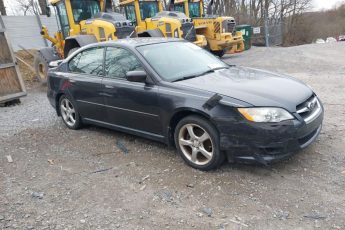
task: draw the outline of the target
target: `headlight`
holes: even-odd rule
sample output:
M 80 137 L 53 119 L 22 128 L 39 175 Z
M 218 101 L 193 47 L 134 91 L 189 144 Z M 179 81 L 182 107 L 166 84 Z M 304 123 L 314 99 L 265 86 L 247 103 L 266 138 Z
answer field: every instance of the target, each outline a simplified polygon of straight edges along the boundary
M 238 108 L 238 110 L 247 120 L 255 122 L 278 122 L 287 120 L 294 119 L 294 118 L 290 113 L 285 110 L 281 108 L 275 108 L 271 107 L 273 108 Z

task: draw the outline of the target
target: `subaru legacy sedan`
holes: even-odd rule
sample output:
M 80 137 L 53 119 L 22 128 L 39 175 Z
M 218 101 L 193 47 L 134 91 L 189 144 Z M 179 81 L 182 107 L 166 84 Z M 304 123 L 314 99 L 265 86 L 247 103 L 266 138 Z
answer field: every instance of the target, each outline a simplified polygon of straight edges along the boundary
M 321 130 L 324 112 L 321 102 L 311 88 L 299 81 L 288 76 L 251 68 L 239 67 L 227 64 L 207 51 L 183 40 L 160 38 L 138 38 L 99 43 L 86 46 L 76 51 L 56 67 L 50 70 L 48 75 L 48 99 L 67 127 L 71 129 L 78 129 L 84 124 L 91 124 L 113 129 L 163 142 L 170 146 L 176 146 L 178 152 L 188 165 L 201 170 L 209 170 L 219 167 L 226 158 L 230 162 L 239 162 L 267 164 L 288 157 L 311 144 L 317 137 Z

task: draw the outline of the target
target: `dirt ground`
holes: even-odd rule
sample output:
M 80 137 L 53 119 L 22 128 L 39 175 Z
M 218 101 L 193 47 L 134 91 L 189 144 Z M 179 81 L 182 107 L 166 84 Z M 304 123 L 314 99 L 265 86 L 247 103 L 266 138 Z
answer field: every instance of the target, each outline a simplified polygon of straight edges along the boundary
M 56 115 L 47 100 L 45 88 L 37 84 L 30 84 L 27 97 L 21 99 L 22 103 L 16 106 L 0 108 L 0 229 L 317 229 L 345 229 L 345 123 L 345 43 L 323 44 L 286 48 L 254 48 L 247 52 L 223 58 L 228 62 L 240 65 L 262 68 L 290 74 L 309 84 L 318 94 L 325 106 L 325 117 L 323 129 L 317 141 L 311 146 L 290 159 L 268 167 L 236 164 L 225 164 L 218 170 L 210 172 L 201 172 L 188 167 L 174 151 L 159 143 L 114 131 L 90 126 L 77 131 L 68 130 Z M 14 163 L 8 163 L 6 155 L 11 155 Z
M 31 86 L 33 83 L 38 81 L 37 77 L 36 79 L 36 74 L 31 70 L 25 64 L 18 60 L 17 60 L 21 73 L 22 78 L 25 80 L 26 84 L 27 85 Z M 16 51 L 15 55 L 26 62 L 28 64 L 34 67 L 34 56 L 32 55 L 36 55 L 36 50 L 31 50 L 23 51 L 25 50 L 21 50 L 17 52 Z

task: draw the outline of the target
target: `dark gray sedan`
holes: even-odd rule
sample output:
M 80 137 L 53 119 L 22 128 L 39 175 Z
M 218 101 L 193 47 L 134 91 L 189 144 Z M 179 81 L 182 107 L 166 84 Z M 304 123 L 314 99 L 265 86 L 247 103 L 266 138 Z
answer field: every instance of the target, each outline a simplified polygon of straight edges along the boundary
M 306 147 L 314 141 L 320 132 L 323 119 L 323 108 L 319 99 L 309 87 L 301 82 L 290 77 L 265 71 L 228 65 L 203 49 L 182 40 L 157 38 L 140 38 L 93 44 L 82 48 L 75 52 L 58 66 L 50 70 L 48 78 L 48 99 L 68 128 L 77 129 L 86 123 L 110 128 L 156 140 L 176 147 L 184 160 L 192 167 L 203 170 L 209 170 L 220 166 L 225 158 L 231 162 L 258 162 L 264 164 L 285 158 Z

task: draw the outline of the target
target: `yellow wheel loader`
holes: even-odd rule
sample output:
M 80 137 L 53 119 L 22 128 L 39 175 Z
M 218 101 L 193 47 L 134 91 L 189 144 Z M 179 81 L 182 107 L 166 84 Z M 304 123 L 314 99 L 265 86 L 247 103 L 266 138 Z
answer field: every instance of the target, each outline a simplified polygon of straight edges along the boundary
M 187 17 L 184 13 L 179 12 L 175 12 L 163 11 L 162 1 L 158 0 L 120 0 L 120 6 L 124 12 L 126 16 L 126 18 L 136 25 L 135 29 L 138 37 L 168 37 L 183 38 L 201 47 L 205 47 L 207 43 L 205 36 L 201 35 L 197 35 L 191 18 Z
M 205 36 L 207 40 L 208 45 L 208 49 L 217 56 L 221 57 L 227 52 L 231 53 L 240 52 L 244 50 L 244 43 L 243 38 L 241 32 L 235 32 L 236 23 L 234 18 L 230 17 L 207 15 L 205 17 L 204 10 L 204 4 L 203 0 L 170 0 L 168 6 L 169 10 L 179 11 L 182 12 L 192 19 L 196 30 L 196 34 Z M 208 10 L 210 10 L 213 3 L 212 0 L 209 5 Z
M 59 60 L 64 58 L 77 49 L 88 44 L 98 42 L 109 40 L 114 40 L 124 38 L 134 34 L 134 25 L 122 15 L 117 13 L 111 12 L 111 2 L 104 0 L 50 0 L 50 3 L 54 8 L 59 27 L 59 30 L 55 33 L 53 37 L 49 35 L 47 27 L 43 26 L 41 31 L 41 35 L 52 43 L 52 47 L 40 49 L 35 59 L 35 68 L 38 78 L 43 81 L 46 80 L 46 76 L 49 62 Z M 50 9 L 48 6 L 47 11 L 47 16 L 50 16 Z

